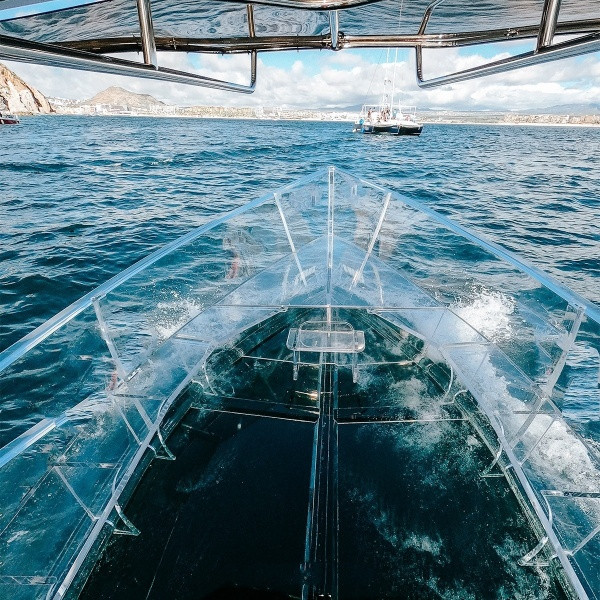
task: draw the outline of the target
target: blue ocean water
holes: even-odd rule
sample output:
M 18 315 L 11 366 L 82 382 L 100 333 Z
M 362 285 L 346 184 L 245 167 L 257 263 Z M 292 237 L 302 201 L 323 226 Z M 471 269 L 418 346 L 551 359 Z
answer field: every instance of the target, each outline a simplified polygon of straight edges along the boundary
M 223 212 L 331 163 L 403 193 L 434 208 L 518 254 L 521 258 L 543 269 L 591 301 L 600 302 L 600 182 L 597 175 L 600 129 L 582 128 L 427 125 L 421 138 L 370 137 L 352 133 L 349 123 L 246 121 L 232 120 L 62 117 L 25 118 L 21 126 L 1 128 L 0 185 L 0 351 L 7 347 L 74 300 L 156 248 Z
M 600 301 L 599 239 L 596 170 L 598 131 L 582 129 L 446 126 L 428 126 L 422 138 L 373 138 L 352 134 L 350 124 L 197 120 L 51 117 L 25 120 L 22 126 L 0 130 L 4 151 L 0 168 L 0 350 L 77 298 L 146 254 L 212 217 L 326 165 L 335 164 L 427 204 L 519 254 L 593 301 Z M 407 525 L 389 510 L 387 499 L 414 496 L 410 487 L 398 495 L 400 485 L 417 479 L 406 457 L 416 457 L 405 431 L 389 427 L 385 437 L 395 450 L 384 461 L 366 429 L 346 441 L 347 481 L 364 483 L 363 489 L 348 486 L 346 521 L 354 522 L 358 507 L 363 509 L 361 525 L 375 526 L 386 543 L 397 549 Z M 86 365 L 95 348 L 85 333 L 70 341 L 67 334 L 52 346 L 48 363 L 32 359 L 20 380 L 26 386 L 30 375 L 46 381 L 44 402 L 56 404 L 51 413 L 55 414 L 71 390 L 68 376 L 49 380 L 52 358 L 63 362 L 67 375 Z M 264 476 L 263 495 L 283 509 L 290 505 L 279 501 L 265 458 L 274 459 L 285 475 L 298 475 L 286 455 L 271 451 L 273 425 L 263 428 L 265 456 L 248 465 L 233 462 L 231 488 L 221 492 L 225 498 L 237 497 L 238 484 L 250 467 Z M 6 423 L 21 431 L 37 422 L 47 409 L 43 402 L 39 406 L 9 378 L 12 401 L 4 404 Z M 426 535 L 407 537 L 408 553 L 421 556 L 423 548 L 439 562 L 441 532 L 449 526 L 464 530 L 461 520 L 448 518 Z M 525 537 L 514 547 L 500 539 L 493 553 L 509 556 L 511 565 L 535 544 Z M 438 452 L 421 453 L 428 477 L 437 465 L 442 479 L 464 458 L 464 453 L 440 467 Z M 510 508 L 475 519 L 485 532 L 491 514 L 510 525 Z M 406 571 L 393 551 L 384 564 L 387 574 Z M 246 430 L 236 416 L 217 425 L 235 432 Z M 134 522 L 156 517 L 143 501 L 140 514 L 132 513 Z M 408 465 L 407 472 L 390 479 L 387 464 Z M 469 465 L 473 483 L 479 489 L 483 465 Z M 372 487 L 373 463 L 381 461 L 381 482 Z M 586 370 L 571 392 L 595 382 Z M 538 589 L 518 572 L 516 589 Z M 110 371 L 90 371 L 90 376 L 107 374 L 102 390 L 114 384 Z M 597 406 L 576 406 L 577 416 L 597 413 Z M 173 495 L 166 494 L 168 511 L 183 490 L 175 485 Z M 463 249 L 459 269 L 478 259 Z M 264 509 L 261 497 L 248 494 L 262 509 L 269 522 L 275 513 Z M 197 514 L 202 503 L 191 494 L 189 514 Z M 458 510 L 458 514 L 477 514 L 481 507 L 476 500 L 474 506 Z M 349 560 L 344 584 L 352 588 L 350 574 L 358 571 Z M 570 358 L 579 364 L 591 359 L 588 351 Z M 346 554 L 354 556 L 363 543 L 352 541 Z M 300 533 L 304 532 L 304 505 L 297 512 Z M 94 587 L 91 598 L 116 597 L 111 589 L 105 597 Z M 456 536 L 459 557 L 465 556 L 461 534 Z M 444 581 L 452 582 L 454 563 L 450 561 Z M 228 518 L 215 519 L 217 537 Z M 380 558 L 372 569 L 374 581 L 379 581 Z M 167 585 L 154 593 L 158 599 L 171 591 Z M 417 560 L 419 577 L 432 579 Z M 197 447 L 189 452 L 190 463 L 197 463 Z M 223 537 L 227 552 L 239 546 Z M 69 361 L 69 352 L 81 358 L 78 366 Z M 289 432 L 281 430 L 282 443 L 293 439 Z M 242 529 L 238 534 L 247 541 L 256 539 Z M 176 465 L 189 467 L 178 451 Z M 297 578 L 299 559 L 289 561 Z M 160 540 L 153 548 L 163 554 L 166 547 Z M 181 531 L 189 538 L 187 521 L 182 519 Z M 483 540 L 482 536 L 470 525 L 468 534 Z M 464 500 L 477 497 L 462 488 Z M 91 436 L 87 439 L 92 450 L 99 446 Z M 470 563 L 465 570 L 481 579 Z M 152 569 L 142 569 L 143 575 L 153 579 Z M 507 592 L 512 597 L 525 597 L 527 593 Z M 282 509 L 281 520 L 288 524 L 287 511 Z M 299 505 L 301 493 L 290 493 Z M 483 591 L 470 597 L 492 597 Z M 378 557 L 378 547 L 365 554 Z M 204 481 L 204 473 L 197 473 L 197 483 Z M 305 467 L 309 466 L 308 435 Z M 411 572 L 407 578 L 412 586 L 416 579 Z M 61 341 L 68 346 L 63 360 Z M 221 507 L 220 498 L 214 497 L 215 508 Z M 424 440 L 418 431 L 413 442 Z M 437 438 L 448 440 L 442 429 Z M 468 438 L 455 446 L 465 448 Z M 461 591 L 452 597 L 469 597 Z M 379 390 L 368 395 L 379 399 Z M 86 472 L 86 483 L 95 480 Z M 207 443 L 214 450 L 210 434 Z

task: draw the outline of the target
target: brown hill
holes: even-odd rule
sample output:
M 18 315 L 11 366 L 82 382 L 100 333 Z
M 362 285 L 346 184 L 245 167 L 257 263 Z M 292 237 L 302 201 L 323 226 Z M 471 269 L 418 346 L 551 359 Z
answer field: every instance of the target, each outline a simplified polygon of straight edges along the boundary
M 83 105 L 103 105 L 127 107 L 130 109 L 142 109 L 146 110 L 154 106 L 165 106 L 164 102 L 160 101 L 148 94 L 140 94 L 132 92 L 116 86 L 112 86 L 101 92 L 100 92 L 90 99 L 82 102 Z

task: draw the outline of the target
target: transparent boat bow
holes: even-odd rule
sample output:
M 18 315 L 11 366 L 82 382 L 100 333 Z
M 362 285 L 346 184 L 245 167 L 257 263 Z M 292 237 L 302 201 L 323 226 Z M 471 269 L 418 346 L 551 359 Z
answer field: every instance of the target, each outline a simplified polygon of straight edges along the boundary
M 207 361 L 242 334 L 283 313 L 294 317 L 283 357 L 295 379 L 327 352 L 341 369 L 349 369 L 357 383 L 366 369 L 365 334 L 343 319 L 345 313 L 378 319 L 422 342 L 417 360 L 428 359 L 428 369 L 444 368 L 445 401 L 452 403 L 470 395 L 494 429 L 488 474 L 510 474 L 544 530 L 538 545 L 522 558 L 522 564 L 532 564 L 544 554 L 560 562 L 575 592 L 582 598 L 600 598 L 600 464 L 598 456 L 600 309 L 538 271 L 424 206 L 332 167 L 252 202 L 185 235 L 107 282 L 0 354 L 1 425 L 0 436 L 0 597 L 62 599 L 111 533 L 136 534 L 120 507 L 151 457 L 173 458 L 163 440 L 184 410 L 182 394 L 192 382 L 208 382 Z M 361 416 L 331 411 L 331 423 Z

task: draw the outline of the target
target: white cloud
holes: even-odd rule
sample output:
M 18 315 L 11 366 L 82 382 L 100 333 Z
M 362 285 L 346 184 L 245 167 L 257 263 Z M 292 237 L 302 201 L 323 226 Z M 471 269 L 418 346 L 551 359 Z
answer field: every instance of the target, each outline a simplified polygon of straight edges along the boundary
M 376 65 L 374 59 L 385 54 L 378 52 L 341 51 L 331 52 L 296 53 L 299 58 L 286 68 L 275 66 L 271 58 L 259 59 L 257 89 L 253 95 L 242 95 L 192 86 L 14 63 L 6 63 L 27 81 L 47 95 L 75 98 L 88 98 L 111 85 L 116 85 L 141 93 L 149 93 L 166 102 L 183 105 L 202 104 L 236 106 L 278 106 L 311 108 L 328 107 L 334 108 L 360 104 L 377 99 L 382 92 L 384 65 Z M 577 102 L 600 102 L 600 58 L 598 54 L 541 65 L 503 74 L 437 88 L 421 90 L 416 84 L 414 72 L 414 54 L 410 53 L 410 59 L 397 63 L 395 76 L 397 96 L 403 103 L 426 107 L 457 109 L 503 110 L 533 108 Z M 211 77 L 244 84 L 249 82 L 249 57 L 245 55 L 205 55 L 194 57 L 176 53 L 159 55 L 161 66 L 198 73 Z M 491 57 L 484 55 L 477 49 L 468 54 L 455 49 L 424 51 L 425 75 L 429 77 L 464 69 L 508 56 L 504 50 Z M 388 65 L 388 76 L 392 77 L 393 65 Z M 138 59 L 133 55 L 125 58 Z
M 303 61 L 297 60 L 293 63 L 291 70 L 292 74 L 293 75 L 297 76 L 302 74 L 304 70 L 304 66 L 302 62 Z

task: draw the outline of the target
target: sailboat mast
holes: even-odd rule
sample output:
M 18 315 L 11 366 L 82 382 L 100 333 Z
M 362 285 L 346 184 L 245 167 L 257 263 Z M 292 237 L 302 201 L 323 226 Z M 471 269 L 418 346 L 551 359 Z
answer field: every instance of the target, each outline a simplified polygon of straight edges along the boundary
M 393 114 L 394 99 L 395 91 L 396 70 L 397 64 L 398 48 L 395 49 L 395 54 L 393 70 L 392 83 L 392 89 L 390 101 L 390 112 L 392 116 Z
M 381 108 L 382 110 L 387 107 L 390 107 L 390 92 L 389 87 L 391 82 L 389 75 L 390 50 L 388 47 L 387 52 L 384 73 L 383 92 L 381 102 Z

